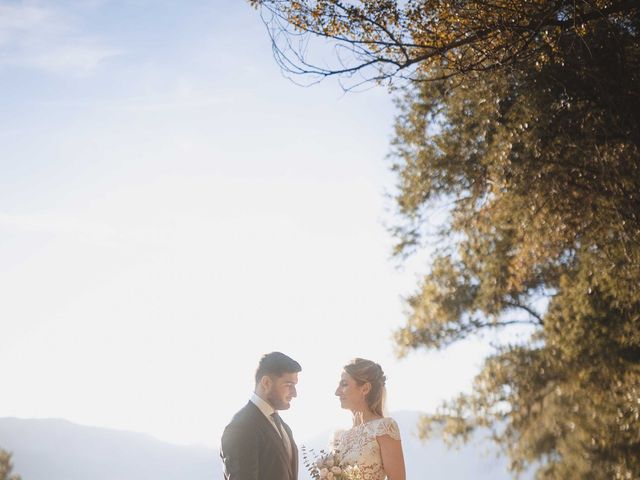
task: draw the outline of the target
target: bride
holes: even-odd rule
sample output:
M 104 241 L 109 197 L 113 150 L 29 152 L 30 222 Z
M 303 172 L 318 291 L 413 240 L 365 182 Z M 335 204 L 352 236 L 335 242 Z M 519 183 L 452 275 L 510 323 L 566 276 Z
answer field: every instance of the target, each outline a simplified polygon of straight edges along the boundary
M 384 417 L 383 412 L 386 395 L 386 377 L 378 364 L 368 360 L 357 358 L 345 366 L 335 395 L 339 397 L 342 408 L 351 410 L 353 414 L 353 427 L 349 430 L 336 433 L 332 446 L 340 452 L 342 465 L 358 465 L 364 480 L 405 480 L 406 476 L 400 434 L 397 423 L 391 417 Z

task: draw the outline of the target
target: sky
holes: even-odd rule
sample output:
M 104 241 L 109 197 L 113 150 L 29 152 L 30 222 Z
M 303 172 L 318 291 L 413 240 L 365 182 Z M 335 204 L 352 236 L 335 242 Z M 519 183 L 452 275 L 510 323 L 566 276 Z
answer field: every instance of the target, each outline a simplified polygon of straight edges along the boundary
M 411 410 L 431 412 L 444 400 L 468 388 L 489 348 L 485 340 L 466 341 L 441 352 L 416 351 L 401 359 L 395 355 L 392 333 L 404 323 L 406 308 L 402 299 L 413 292 L 426 265 L 422 256 L 401 264 L 390 257 L 393 241 L 385 226 L 393 219 L 393 203 L 387 198 L 395 183 L 387 157 L 395 112 L 390 93 L 381 87 L 346 94 L 334 80 L 303 88 L 284 77 L 272 57 L 270 41 L 258 14 L 243 1 L 87 0 L 35 1 L 0 0 L 0 364 L 4 370 L 0 417 L 63 418 L 82 424 L 143 432 L 173 443 L 217 446 L 223 427 L 248 398 L 260 355 L 279 349 L 301 362 L 303 369 L 291 410 L 283 413 L 300 443 L 323 430 L 349 426 L 350 419 L 333 394 L 343 366 L 357 356 L 379 361 L 386 373 L 390 411 Z

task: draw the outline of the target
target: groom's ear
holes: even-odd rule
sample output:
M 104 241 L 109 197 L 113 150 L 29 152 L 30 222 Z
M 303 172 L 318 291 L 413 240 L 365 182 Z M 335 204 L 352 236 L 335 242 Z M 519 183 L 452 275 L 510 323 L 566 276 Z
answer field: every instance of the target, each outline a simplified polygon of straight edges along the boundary
M 260 380 L 260 384 L 262 388 L 266 391 L 267 391 L 271 388 L 272 382 L 272 378 L 268 375 L 263 375 Z

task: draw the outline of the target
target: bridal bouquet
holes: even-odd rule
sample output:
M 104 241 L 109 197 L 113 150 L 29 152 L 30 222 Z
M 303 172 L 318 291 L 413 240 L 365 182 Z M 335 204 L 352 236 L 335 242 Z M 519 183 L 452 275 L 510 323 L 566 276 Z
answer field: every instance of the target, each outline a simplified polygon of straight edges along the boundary
M 302 449 L 304 464 L 314 480 L 362 480 L 362 476 L 360 470 L 357 465 L 341 465 L 341 458 L 339 452 L 336 450 L 329 452 L 322 450 L 317 454 L 313 449 L 306 449 L 303 445 Z

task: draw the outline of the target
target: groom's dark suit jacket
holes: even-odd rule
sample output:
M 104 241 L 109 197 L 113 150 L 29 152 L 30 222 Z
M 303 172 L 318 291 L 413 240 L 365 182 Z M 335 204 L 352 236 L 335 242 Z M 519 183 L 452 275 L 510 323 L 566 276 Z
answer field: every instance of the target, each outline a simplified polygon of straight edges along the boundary
M 237 412 L 230 423 L 225 429 L 222 437 L 220 454 L 224 464 L 224 479 L 229 480 L 298 480 L 298 451 L 293 439 L 291 429 L 283 423 L 284 428 L 292 446 L 292 460 L 289 461 L 283 441 L 272 424 L 259 409 L 256 405 L 249 401 L 247 405 Z

